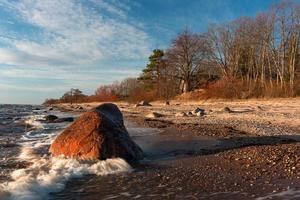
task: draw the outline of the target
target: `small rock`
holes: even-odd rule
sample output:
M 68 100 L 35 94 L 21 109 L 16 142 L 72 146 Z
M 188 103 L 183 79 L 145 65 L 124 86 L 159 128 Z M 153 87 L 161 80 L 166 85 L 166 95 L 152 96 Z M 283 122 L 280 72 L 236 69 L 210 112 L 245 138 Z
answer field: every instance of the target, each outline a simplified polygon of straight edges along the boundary
M 55 108 L 51 107 L 47 110 L 51 111 L 54 110 L 54 109 Z
M 54 120 L 53 123 L 57 123 L 68 122 L 73 122 L 74 120 L 74 118 L 72 117 L 66 117 L 62 118 L 59 118 Z
M 200 111 L 196 113 L 196 116 L 204 116 L 205 114 L 204 110 L 202 111 Z
M 147 101 L 143 101 L 139 102 L 139 103 L 135 105 L 135 107 L 144 106 L 153 106 Z
M 153 112 L 148 114 L 147 113 L 146 118 L 156 118 L 163 117 L 163 114 L 155 112 Z
M 228 107 L 224 107 L 223 109 L 224 111 L 229 113 L 233 111 Z
M 166 100 L 165 105 L 170 105 L 170 103 L 171 102 L 167 101 Z
M 201 108 L 196 108 L 196 109 L 192 111 L 192 113 L 193 115 L 202 116 L 205 114 L 205 110 Z
M 57 118 L 58 120 L 58 117 L 54 115 L 48 115 L 44 117 L 44 118 L 46 122 L 52 122 L 56 120 Z
M 192 112 L 190 112 L 190 111 L 186 113 L 188 117 L 189 116 L 194 116 Z

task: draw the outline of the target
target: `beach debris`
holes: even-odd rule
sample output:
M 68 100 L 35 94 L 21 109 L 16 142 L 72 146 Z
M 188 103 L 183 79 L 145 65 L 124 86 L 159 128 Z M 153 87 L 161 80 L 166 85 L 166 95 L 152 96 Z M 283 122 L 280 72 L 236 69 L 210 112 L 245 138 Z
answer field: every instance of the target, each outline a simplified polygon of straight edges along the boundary
M 179 112 L 175 114 L 175 117 L 184 117 L 188 115 L 184 112 Z
M 123 116 L 120 110 L 115 104 L 105 103 L 87 112 L 82 115 L 59 135 L 56 138 L 52 144 L 49 151 L 51 152 L 53 156 L 62 156 L 87 160 L 93 160 L 98 159 L 102 160 L 119 157 L 129 161 L 143 159 L 143 153 L 141 149 L 130 137 L 124 125 Z
M 144 106 L 153 106 L 147 101 L 143 101 L 139 102 L 139 103 L 135 105 L 135 107 Z
M 144 117 L 149 118 L 157 118 L 165 116 L 164 115 L 160 113 L 156 112 L 152 112 L 148 114 Z

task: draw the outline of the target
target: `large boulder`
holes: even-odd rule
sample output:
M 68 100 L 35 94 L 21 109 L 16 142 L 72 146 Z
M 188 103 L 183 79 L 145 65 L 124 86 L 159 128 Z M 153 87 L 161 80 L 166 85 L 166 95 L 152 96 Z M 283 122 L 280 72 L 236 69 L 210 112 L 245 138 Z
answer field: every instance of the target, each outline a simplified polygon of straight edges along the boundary
M 83 159 L 99 159 L 103 160 L 109 158 L 120 157 L 125 159 L 128 161 L 143 159 L 143 153 L 140 147 L 132 141 L 124 125 L 122 114 L 116 105 L 108 103 L 107 104 L 103 104 L 85 113 L 74 122 L 57 137 L 51 145 L 50 150 L 53 156 L 60 156 L 62 155 L 67 157 Z

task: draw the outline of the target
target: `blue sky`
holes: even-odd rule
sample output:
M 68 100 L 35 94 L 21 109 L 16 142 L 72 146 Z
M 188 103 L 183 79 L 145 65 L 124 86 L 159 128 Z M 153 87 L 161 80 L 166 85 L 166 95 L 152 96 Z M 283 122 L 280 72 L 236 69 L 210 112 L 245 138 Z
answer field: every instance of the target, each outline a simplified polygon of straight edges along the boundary
M 148 56 L 154 48 L 167 48 L 171 40 L 183 29 L 187 27 L 194 31 L 201 32 L 205 31 L 210 23 L 222 23 L 230 21 L 240 16 L 254 16 L 259 12 L 265 11 L 278 0 L 0 0 L 0 103 L 41 103 L 45 98 L 52 97 L 57 98 L 70 88 L 78 88 L 89 94 L 93 93 L 97 86 L 125 78 L 137 76 L 146 64 Z

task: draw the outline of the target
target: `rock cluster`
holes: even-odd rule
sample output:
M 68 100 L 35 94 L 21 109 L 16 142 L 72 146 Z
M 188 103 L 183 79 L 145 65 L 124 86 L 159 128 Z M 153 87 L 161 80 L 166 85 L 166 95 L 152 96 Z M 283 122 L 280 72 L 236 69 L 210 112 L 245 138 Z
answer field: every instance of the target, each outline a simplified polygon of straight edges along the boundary
M 179 112 L 175 114 L 175 117 L 183 117 L 187 116 L 191 117 L 196 116 L 204 116 L 205 114 L 205 110 L 201 108 L 197 108 L 192 111 L 186 112 L 187 113 L 183 112 Z

